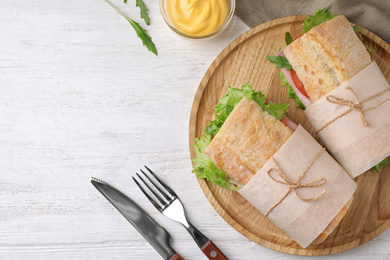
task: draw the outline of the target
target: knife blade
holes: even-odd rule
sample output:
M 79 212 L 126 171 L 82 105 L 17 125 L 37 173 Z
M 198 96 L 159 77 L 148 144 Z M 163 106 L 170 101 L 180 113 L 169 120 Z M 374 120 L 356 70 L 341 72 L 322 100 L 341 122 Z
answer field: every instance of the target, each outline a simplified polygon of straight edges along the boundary
M 99 179 L 92 177 L 91 182 L 98 191 L 124 216 L 138 231 L 155 249 L 164 259 L 169 260 L 184 260 L 170 245 L 171 237 L 169 233 L 153 219 L 138 205 L 131 199 L 123 193 L 111 185 Z

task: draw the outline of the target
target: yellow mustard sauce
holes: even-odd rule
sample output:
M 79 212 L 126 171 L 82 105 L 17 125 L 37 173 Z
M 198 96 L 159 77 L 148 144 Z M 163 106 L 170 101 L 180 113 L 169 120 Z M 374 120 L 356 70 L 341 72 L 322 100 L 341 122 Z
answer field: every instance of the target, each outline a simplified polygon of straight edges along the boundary
M 228 0 L 167 0 L 167 8 L 169 17 L 174 26 L 182 32 L 190 35 L 199 36 L 205 35 L 213 32 L 223 23 L 228 13 Z

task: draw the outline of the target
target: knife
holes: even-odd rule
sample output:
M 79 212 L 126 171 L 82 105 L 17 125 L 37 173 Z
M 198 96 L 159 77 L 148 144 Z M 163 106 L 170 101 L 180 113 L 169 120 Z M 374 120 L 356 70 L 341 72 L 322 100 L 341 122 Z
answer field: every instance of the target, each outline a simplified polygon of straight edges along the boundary
M 152 219 L 145 211 L 126 195 L 109 184 L 96 178 L 92 177 L 91 182 L 96 188 L 138 231 L 156 250 L 165 260 L 184 260 L 170 245 L 171 236 L 166 230 Z

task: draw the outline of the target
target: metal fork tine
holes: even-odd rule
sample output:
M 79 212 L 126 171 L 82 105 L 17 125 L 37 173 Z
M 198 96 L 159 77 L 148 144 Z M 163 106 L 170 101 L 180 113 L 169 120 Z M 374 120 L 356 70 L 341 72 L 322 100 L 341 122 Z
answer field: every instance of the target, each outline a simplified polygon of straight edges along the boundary
M 167 202 L 156 193 L 144 179 L 137 173 L 136 174 L 138 177 L 144 184 L 149 190 L 159 201 L 163 206 L 167 204 Z
M 145 165 L 144 166 L 154 177 L 168 192 L 171 196 L 176 197 L 177 197 L 176 193 L 166 184 L 163 181 L 163 180 L 150 169 Z
M 171 197 L 167 195 L 166 191 L 163 190 L 157 185 L 156 184 L 151 178 L 148 174 L 147 174 L 141 169 L 140 171 L 144 174 L 157 190 L 164 196 L 167 201 L 173 200 L 172 199 Z
M 136 184 L 144 194 L 155 207 L 161 212 L 163 209 L 159 204 L 155 202 L 155 201 L 144 189 L 136 179 L 137 178 L 132 177 Z

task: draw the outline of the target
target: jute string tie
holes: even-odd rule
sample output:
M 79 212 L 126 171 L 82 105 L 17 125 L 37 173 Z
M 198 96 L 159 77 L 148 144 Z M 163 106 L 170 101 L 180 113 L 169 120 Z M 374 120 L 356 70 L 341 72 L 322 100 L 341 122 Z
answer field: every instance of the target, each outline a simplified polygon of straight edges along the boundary
M 360 101 L 357 95 L 353 89 L 349 86 L 347 86 L 346 89 L 351 90 L 354 95 L 357 101 L 357 103 L 356 104 L 348 100 L 336 97 L 332 95 L 327 96 L 326 99 L 329 102 L 336 104 L 343 105 L 351 107 L 343 113 L 331 120 L 315 131 L 315 133 L 317 133 L 338 119 L 352 111 L 356 111 L 359 112 L 359 115 L 363 125 L 367 127 L 368 125 L 363 113 L 364 112 L 375 109 L 382 105 L 384 103 L 390 100 L 390 98 L 387 99 L 380 103 L 375 106 L 365 109 L 363 109 L 363 104 L 368 101 L 376 98 L 384 94 L 385 93 L 390 91 L 390 89 L 387 89 L 372 96 L 362 101 Z
M 288 179 L 283 173 L 280 169 L 273 156 L 272 159 L 276 166 L 276 168 L 272 168 L 267 171 L 270 178 L 274 181 L 288 186 L 287 192 L 269 209 L 265 215 L 266 218 L 271 211 L 281 203 L 288 195 L 292 190 L 300 200 L 309 202 L 316 200 L 325 194 L 328 190 L 325 190 L 317 196 L 310 198 L 303 198 L 297 193 L 296 189 L 304 187 L 319 187 L 325 184 L 327 181 L 324 177 L 317 180 L 311 182 L 305 183 L 298 183 L 305 175 L 308 170 L 319 156 L 320 156 L 325 149 L 323 148 L 313 159 L 308 165 L 298 178 L 293 182 Z M 271 172 L 275 171 L 279 177 L 280 177 L 284 180 L 279 180 L 273 177 Z

